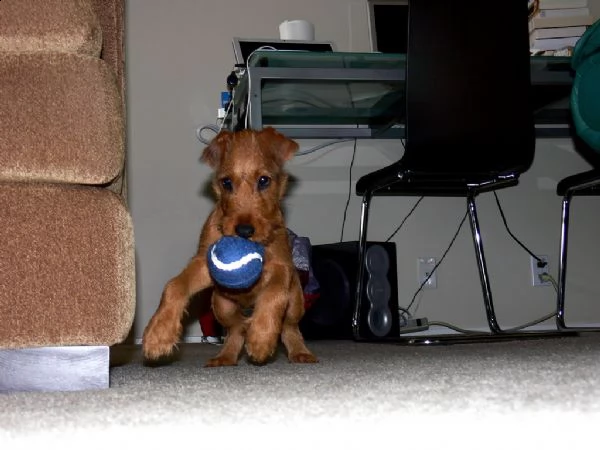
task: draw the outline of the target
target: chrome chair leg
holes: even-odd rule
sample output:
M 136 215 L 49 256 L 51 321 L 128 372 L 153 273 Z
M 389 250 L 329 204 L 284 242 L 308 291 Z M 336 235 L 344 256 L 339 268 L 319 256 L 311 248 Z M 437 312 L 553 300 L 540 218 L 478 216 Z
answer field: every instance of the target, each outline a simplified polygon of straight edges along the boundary
M 563 196 L 562 207 L 561 230 L 560 253 L 559 257 L 558 276 L 557 298 L 556 325 L 559 331 L 571 331 L 575 332 L 596 331 L 600 331 L 599 327 L 589 327 L 567 326 L 565 320 L 565 294 L 567 266 L 567 256 L 569 225 L 570 207 L 570 203 L 572 199 L 572 192 L 568 192 Z
M 356 340 L 360 339 L 360 314 L 362 294 L 363 290 L 364 264 L 366 256 L 367 236 L 368 223 L 370 203 L 372 198 L 372 192 L 366 191 L 362 200 L 360 225 L 359 234 L 358 263 L 358 271 L 355 296 L 355 302 L 352 323 L 353 336 Z
M 467 202 L 471 228 L 473 237 L 479 272 L 483 293 L 485 309 L 489 327 L 492 332 L 496 334 L 503 333 L 498 324 L 493 305 L 492 296 L 483 247 L 478 220 L 474 196 L 470 193 L 467 198 Z
M 567 256 L 568 236 L 569 214 L 570 202 L 572 197 L 569 193 L 563 197 L 562 205 L 561 226 L 561 233 L 560 248 L 558 272 L 557 305 L 556 325 L 559 330 L 563 330 L 567 329 L 564 316 L 565 298 L 566 275 L 567 265 Z

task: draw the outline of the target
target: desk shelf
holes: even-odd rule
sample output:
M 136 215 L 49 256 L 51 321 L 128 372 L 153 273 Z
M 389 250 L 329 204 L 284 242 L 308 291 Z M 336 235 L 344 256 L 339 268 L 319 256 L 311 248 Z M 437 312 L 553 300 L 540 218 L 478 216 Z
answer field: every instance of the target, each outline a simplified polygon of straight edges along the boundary
M 404 138 L 405 83 L 406 55 L 398 54 L 330 52 L 258 51 L 253 55 L 235 93 L 232 113 L 226 119 L 229 129 L 274 127 L 291 138 Z M 570 117 L 568 97 L 573 82 L 568 57 L 531 57 L 531 71 L 534 114 L 538 136 L 557 137 L 570 135 L 569 121 Z

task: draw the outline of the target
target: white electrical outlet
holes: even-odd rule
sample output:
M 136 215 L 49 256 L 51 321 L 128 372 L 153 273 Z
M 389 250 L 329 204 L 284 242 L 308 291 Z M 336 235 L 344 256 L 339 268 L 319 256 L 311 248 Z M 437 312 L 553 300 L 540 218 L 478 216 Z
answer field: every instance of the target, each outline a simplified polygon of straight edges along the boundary
M 549 264 L 547 255 L 538 255 L 539 259 L 547 264 L 543 267 L 539 267 L 538 260 L 533 257 L 530 257 L 530 261 L 532 280 L 532 286 L 547 286 L 551 285 L 551 282 L 547 280 L 543 280 L 539 277 L 545 273 L 549 273 Z
M 436 264 L 436 259 L 432 257 L 419 257 L 417 260 L 417 280 L 419 287 L 425 282 L 422 289 L 433 289 L 437 288 L 437 276 L 436 272 L 433 272 Z

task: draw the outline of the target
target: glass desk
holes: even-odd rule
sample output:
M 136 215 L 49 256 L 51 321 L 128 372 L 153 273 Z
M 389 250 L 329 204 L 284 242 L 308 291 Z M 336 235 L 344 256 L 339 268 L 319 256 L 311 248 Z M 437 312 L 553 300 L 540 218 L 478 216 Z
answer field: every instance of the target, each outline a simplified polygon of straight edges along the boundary
M 279 51 L 257 51 L 251 57 L 247 68 L 240 78 L 230 113 L 225 119 L 227 128 L 234 130 L 246 128 L 260 129 L 271 125 L 290 138 L 404 138 L 405 82 L 406 54 Z M 570 136 L 569 122 L 570 116 L 568 99 L 573 79 L 568 57 L 531 57 L 531 72 L 534 114 L 537 136 L 557 137 Z M 499 56 L 498 65 L 503 62 Z

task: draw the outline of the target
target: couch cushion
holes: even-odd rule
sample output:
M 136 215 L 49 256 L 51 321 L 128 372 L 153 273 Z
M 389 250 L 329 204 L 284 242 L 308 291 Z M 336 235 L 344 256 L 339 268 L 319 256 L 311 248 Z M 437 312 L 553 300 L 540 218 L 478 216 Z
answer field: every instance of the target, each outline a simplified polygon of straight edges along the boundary
M 92 6 L 101 26 L 102 32 L 102 52 L 101 56 L 114 71 L 120 88 L 124 89 L 125 80 L 124 71 L 124 20 L 124 0 L 92 0 Z
M 102 41 L 102 35 L 99 22 L 93 10 L 90 0 L 8 0 L 0 2 L 0 52 L 56 51 L 78 53 L 94 56 L 100 56 Z
M 23 181 L 45 181 L 88 184 L 106 184 L 119 174 L 123 166 L 124 156 L 124 127 L 122 105 L 112 72 L 102 60 L 91 57 L 62 53 L 40 53 L 12 54 L 0 54 L 0 180 Z
M 130 215 L 117 195 L 103 188 L 27 183 L 0 183 L 0 203 L 2 211 L 0 215 L 0 259 L 0 346 L 9 348 L 66 345 L 110 345 L 122 341 L 127 335 L 133 319 L 135 306 L 135 278 L 133 233 Z

